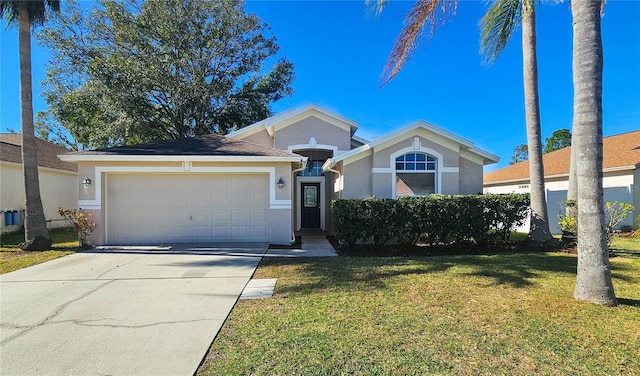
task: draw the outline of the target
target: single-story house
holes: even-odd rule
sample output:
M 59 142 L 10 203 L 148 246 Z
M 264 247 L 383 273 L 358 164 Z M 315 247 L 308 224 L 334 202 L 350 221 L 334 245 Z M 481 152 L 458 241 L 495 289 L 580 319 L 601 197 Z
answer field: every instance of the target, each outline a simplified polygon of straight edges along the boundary
M 306 229 L 331 230 L 330 200 L 341 198 L 390 197 L 435 193 L 454 194 L 481 193 L 483 166 L 498 161 L 499 157 L 475 147 L 472 142 L 423 121 L 413 123 L 370 142 L 354 135 L 359 126 L 355 122 L 315 104 L 276 115 L 223 136 L 211 135 L 193 138 L 70 153 L 60 156 L 61 160 L 79 163 L 79 207 L 95 212 L 98 228 L 90 240 L 95 244 L 113 244 L 221 241 L 250 241 L 289 245 L 295 231 Z
M 66 209 L 73 209 L 77 207 L 78 200 L 77 191 L 78 177 L 76 164 L 62 161 L 57 156 L 70 150 L 63 147 L 41 139 L 36 139 L 36 156 L 38 163 L 40 190 L 44 213 L 50 228 L 67 226 L 58 213 L 58 207 L 62 206 Z M 0 233 L 18 231 L 24 224 L 25 195 L 24 190 L 24 179 L 21 150 L 22 141 L 20 133 L 5 133 L 0 135 Z
M 635 206 L 634 213 L 618 226 L 635 226 L 634 222 L 640 213 L 640 130 L 630 132 L 603 138 L 603 177 L 604 201 L 629 203 Z M 548 214 L 550 218 L 550 229 L 552 233 L 557 234 L 561 233 L 557 223 L 557 216 L 562 212 L 561 202 L 567 199 L 568 182 L 571 147 L 567 147 L 550 153 L 544 154 L 543 159 Z M 530 193 L 529 168 L 529 161 L 523 161 L 495 171 L 484 174 L 484 193 Z M 528 229 L 528 224 L 522 227 Z

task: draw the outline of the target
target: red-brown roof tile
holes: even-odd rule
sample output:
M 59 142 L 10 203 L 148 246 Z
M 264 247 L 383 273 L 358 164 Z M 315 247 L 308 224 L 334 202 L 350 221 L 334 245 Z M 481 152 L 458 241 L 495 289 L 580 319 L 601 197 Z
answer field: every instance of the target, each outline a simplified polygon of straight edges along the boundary
M 603 138 L 603 170 L 627 167 L 634 169 L 640 165 L 640 130 Z M 529 176 L 529 161 L 523 161 L 495 171 L 484 174 L 484 184 L 488 184 L 522 180 L 528 180 Z M 545 177 L 557 175 L 568 174 L 570 161 L 571 147 L 568 147 L 549 153 L 543 155 L 543 161 Z

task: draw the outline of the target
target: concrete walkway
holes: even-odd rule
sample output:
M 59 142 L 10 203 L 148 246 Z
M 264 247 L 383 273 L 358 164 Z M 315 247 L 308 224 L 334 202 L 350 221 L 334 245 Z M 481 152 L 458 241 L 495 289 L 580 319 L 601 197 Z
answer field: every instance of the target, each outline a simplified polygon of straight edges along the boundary
M 302 245 L 300 249 L 269 249 L 265 255 L 265 257 L 328 257 L 337 256 L 337 254 L 323 233 L 304 233 L 301 235 Z

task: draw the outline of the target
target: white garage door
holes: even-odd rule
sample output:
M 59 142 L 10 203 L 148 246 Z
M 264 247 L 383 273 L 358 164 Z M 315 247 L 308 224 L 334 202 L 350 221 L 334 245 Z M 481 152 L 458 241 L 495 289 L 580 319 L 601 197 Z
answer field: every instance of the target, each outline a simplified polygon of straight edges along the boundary
M 237 241 L 268 242 L 270 235 L 268 174 L 245 175 L 236 174 L 111 174 L 107 176 L 107 244 L 144 244 Z

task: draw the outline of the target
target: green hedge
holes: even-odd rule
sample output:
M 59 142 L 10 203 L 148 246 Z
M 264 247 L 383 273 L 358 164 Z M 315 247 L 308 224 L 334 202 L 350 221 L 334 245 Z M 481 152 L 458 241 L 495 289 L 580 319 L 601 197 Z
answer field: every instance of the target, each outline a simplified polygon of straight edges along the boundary
M 529 211 L 529 194 L 507 194 L 505 195 L 456 195 L 452 196 L 434 195 L 423 197 L 407 197 L 392 199 L 369 198 L 365 199 L 344 199 L 332 201 L 332 216 L 335 236 L 339 243 L 349 248 L 358 241 L 371 241 L 376 245 L 382 245 L 393 239 L 405 245 L 411 245 L 420 240 L 429 244 L 446 244 L 466 242 L 481 243 L 498 240 L 507 240 L 513 228 L 524 223 Z

